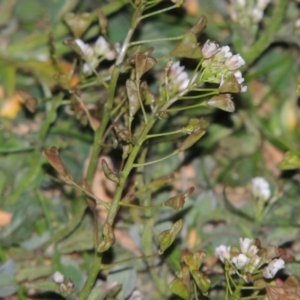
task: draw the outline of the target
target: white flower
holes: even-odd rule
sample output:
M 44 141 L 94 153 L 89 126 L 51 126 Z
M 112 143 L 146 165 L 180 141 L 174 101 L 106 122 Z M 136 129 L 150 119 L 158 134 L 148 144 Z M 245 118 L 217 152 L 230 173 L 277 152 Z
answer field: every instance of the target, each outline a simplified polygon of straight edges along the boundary
M 89 45 L 85 43 L 80 39 L 76 39 L 74 40 L 77 45 L 80 49 L 83 55 L 87 61 L 92 60 L 94 56 L 94 52 L 93 48 L 89 46 Z
M 109 43 L 105 40 L 103 36 L 99 36 L 99 37 L 96 41 L 94 47 L 95 53 L 99 56 L 103 56 L 108 60 L 113 60 L 116 58 L 116 54 L 114 50 L 110 47 Z
M 241 252 L 245 254 L 253 243 L 253 240 L 248 238 L 240 238 L 239 240 Z
M 241 66 L 245 64 L 245 62 L 243 58 L 238 54 L 237 54 L 230 57 L 226 60 L 225 64 L 228 68 L 230 70 L 236 70 L 241 67 Z
M 243 7 L 246 5 L 246 0 L 236 0 L 237 4 Z
M 172 88 L 174 88 L 178 91 L 180 92 L 185 90 L 188 86 L 190 81 L 188 75 L 184 70 L 184 66 L 180 66 L 180 62 L 178 60 L 171 65 L 169 72 L 169 77 L 170 83 L 172 86 Z
M 270 198 L 271 194 L 270 186 L 267 180 L 262 177 L 256 177 L 252 179 L 252 193 L 255 197 L 259 197 L 264 199 L 266 200 Z
M 257 0 L 257 2 L 256 7 L 261 10 L 264 10 L 270 2 L 272 0 Z
M 64 282 L 64 275 L 62 274 L 58 271 L 56 271 L 53 276 L 53 278 L 54 282 L 60 284 Z
M 225 260 L 229 260 L 231 256 L 230 254 L 231 248 L 230 246 L 221 245 L 219 246 L 215 249 L 215 254 L 224 264 Z
M 263 11 L 257 8 L 253 8 L 251 11 L 251 15 L 253 19 L 256 23 L 260 22 L 263 18 Z
M 222 56 L 222 58 L 229 58 L 233 55 L 231 51 L 230 52 L 230 47 L 228 46 L 222 46 L 220 49 L 219 54 L 223 55 Z
M 248 238 L 240 238 L 239 243 L 240 241 L 240 246 L 241 252 L 249 257 L 256 255 L 259 250 L 256 246 L 256 245 L 253 244 L 253 240 Z
M 236 267 L 237 269 L 241 269 L 248 263 L 249 259 L 246 255 L 242 254 L 239 254 L 239 255 L 232 258 L 232 262 Z
M 216 54 L 219 49 L 219 45 L 209 40 L 208 39 L 204 45 L 203 45 L 202 49 L 202 53 L 205 58 L 209 58 Z
M 241 90 L 241 92 L 246 92 L 247 90 L 247 86 L 242 85 Z
M 244 77 L 243 79 L 241 71 L 237 70 L 239 71 L 236 71 L 233 73 L 235 77 L 236 78 L 238 83 L 240 84 L 244 82 Z
M 278 271 L 279 270 L 284 268 L 285 263 L 283 259 L 279 258 L 280 259 L 276 259 L 272 260 L 264 270 L 263 272 L 263 276 L 268 279 L 270 279 L 274 277 Z

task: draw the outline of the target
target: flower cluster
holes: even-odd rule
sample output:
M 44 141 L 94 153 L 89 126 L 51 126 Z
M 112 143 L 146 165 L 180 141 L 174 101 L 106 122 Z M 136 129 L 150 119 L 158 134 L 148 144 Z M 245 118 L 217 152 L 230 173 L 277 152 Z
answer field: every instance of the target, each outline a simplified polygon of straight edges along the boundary
M 185 90 L 188 86 L 190 81 L 188 75 L 184 70 L 184 66 L 180 66 L 180 61 L 175 61 L 177 62 L 173 62 L 168 71 L 168 89 L 173 90 L 171 91 L 181 92 Z
M 269 199 L 271 195 L 271 191 L 270 186 L 267 180 L 262 177 L 256 177 L 251 180 L 252 185 L 252 195 L 257 198 L 263 199 L 265 201 Z
M 232 0 L 231 3 L 230 10 L 230 14 L 233 21 L 237 21 L 245 25 L 249 22 L 258 23 L 263 19 L 265 9 L 271 1 L 269 0 L 257 0 L 253 1 L 239 0 Z
M 219 45 L 212 41 L 208 40 L 202 47 L 202 52 L 204 59 L 203 64 L 202 62 L 203 72 L 201 78 L 203 81 L 215 83 L 220 83 L 220 92 L 245 92 L 248 87 L 243 85 L 244 79 L 239 68 L 246 63 L 239 54 L 233 55 L 228 46 L 219 47 Z M 228 84 L 227 79 L 233 78 L 231 77 L 235 78 L 235 84 L 233 83 Z M 228 86 L 233 87 L 232 89 L 227 90 Z M 239 88 L 235 91 L 235 85 Z
M 247 238 L 240 238 L 240 249 L 234 248 L 227 246 L 221 245 L 215 249 L 215 254 L 222 262 L 230 267 L 230 272 L 240 274 L 244 279 L 248 283 L 251 279 L 251 274 L 261 272 L 264 278 L 268 279 L 272 279 L 280 269 L 284 268 L 284 262 L 282 258 L 278 258 L 279 254 L 274 247 L 267 248 L 267 249 L 260 247 L 260 243 L 259 240 L 254 240 Z
M 78 47 L 85 62 L 83 65 L 83 73 L 87 75 L 91 75 L 92 74 L 94 69 L 98 66 L 99 62 L 99 58 L 103 58 L 107 60 L 114 60 L 116 57 L 116 49 L 118 50 L 119 46 L 118 44 L 114 45 L 115 50 L 111 46 L 104 38 L 103 36 L 99 36 L 94 45 L 92 46 L 83 42 L 81 39 L 75 39 L 75 42 Z

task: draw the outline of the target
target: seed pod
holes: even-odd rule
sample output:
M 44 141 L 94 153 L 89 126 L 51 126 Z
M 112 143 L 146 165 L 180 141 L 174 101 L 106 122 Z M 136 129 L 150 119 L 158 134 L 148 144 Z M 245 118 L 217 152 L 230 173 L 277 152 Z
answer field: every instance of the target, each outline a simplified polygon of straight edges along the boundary
M 101 253 L 106 251 L 114 244 L 115 240 L 113 229 L 110 224 L 106 222 L 103 226 L 103 234 L 102 239 L 100 243 L 97 248 L 97 252 L 99 252 Z
M 63 178 L 67 183 L 69 183 L 73 181 L 72 176 L 69 174 L 68 173 L 66 168 L 59 155 L 58 150 L 56 147 L 52 147 L 49 149 L 44 149 L 42 152 L 42 153 L 51 165 Z
M 208 100 L 207 105 L 210 106 L 216 107 L 222 110 L 229 112 L 234 112 L 235 110 L 235 105 L 230 94 L 219 94 L 221 95 L 217 95 Z
M 158 237 L 158 241 L 160 246 L 160 248 L 158 252 L 161 255 L 174 241 L 177 235 L 181 229 L 183 224 L 183 219 L 182 221 L 181 219 L 174 223 L 170 229 L 170 230 L 163 231 Z
M 184 141 L 179 148 L 179 151 L 183 151 L 189 148 L 199 140 L 206 132 L 207 131 L 203 130 L 200 129 L 199 131 L 191 133 Z
M 89 13 L 84 12 L 86 13 L 75 14 L 70 12 L 65 15 L 64 19 L 66 23 L 71 30 L 75 38 L 80 38 L 82 35 L 87 29 L 91 24 L 93 20 L 93 15 Z
M 116 183 L 120 182 L 119 181 L 119 180 L 118 176 L 114 173 L 113 172 L 109 167 L 106 161 L 104 160 L 106 159 L 102 159 L 101 162 L 101 166 L 102 164 L 103 171 L 106 177 L 107 178 L 112 181 Z

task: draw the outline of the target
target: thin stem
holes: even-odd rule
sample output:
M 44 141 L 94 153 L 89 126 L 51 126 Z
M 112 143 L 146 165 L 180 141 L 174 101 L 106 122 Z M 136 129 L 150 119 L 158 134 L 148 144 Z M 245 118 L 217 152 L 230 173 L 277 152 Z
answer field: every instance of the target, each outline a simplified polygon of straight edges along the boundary
M 156 163 L 162 161 L 179 153 L 180 152 L 179 150 L 175 150 L 174 152 L 162 158 L 157 160 L 144 163 L 138 164 L 140 163 L 138 163 L 131 165 L 134 167 L 138 167 L 145 166 Z
M 167 41 L 179 40 L 183 38 L 183 35 L 180 36 L 167 38 L 152 39 L 139 41 L 131 42 L 129 46 L 134 46 L 143 44 L 148 43 L 160 42 Z
M 136 86 L 138 90 L 137 89 L 138 98 L 140 105 L 143 115 L 145 124 L 149 123 L 148 122 L 147 115 L 142 101 L 140 93 L 140 80 L 136 80 Z
M 82 191 L 83 192 L 88 196 L 96 201 L 97 204 L 101 204 L 102 205 L 108 210 L 110 206 L 109 205 L 109 204 L 97 197 L 93 194 L 88 191 L 79 185 L 74 182 L 70 183 L 75 187 Z
M 174 5 L 164 9 L 158 10 L 154 12 L 147 14 L 144 15 L 139 18 L 139 22 L 140 21 L 144 19 L 155 15 L 160 14 L 167 11 L 171 10 L 175 8 L 178 8 L 178 5 L 176 4 Z
M 154 138 L 164 136 L 171 135 L 179 133 L 182 133 L 182 129 L 178 129 L 180 130 L 176 130 L 174 131 L 168 132 L 157 134 L 153 134 L 147 135 L 146 139 Z
M 159 205 L 147 206 L 136 205 L 134 204 L 128 203 L 121 201 L 119 203 L 120 207 L 121 206 L 133 208 L 138 209 L 154 209 L 164 207 L 164 203 L 158 204 Z
M 272 14 L 272 18 L 269 24 L 266 26 L 264 31 L 260 35 L 259 39 L 252 45 L 248 51 L 242 54 L 242 56 L 246 61 L 248 66 L 250 66 L 261 54 L 274 40 L 274 37 L 282 25 L 283 20 L 289 1 L 285 0 L 279 0 L 275 6 L 274 4 L 274 9 Z
M 91 128 L 92 126 L 93 131 L 97 130 L 96 129 L 96 128 L 94 124 L 91 116 L 88 110 L 85 105 L 82 101 L 80 97 L 75 94 L 74 95 L 74 96 L 78 102 L 79 102 L 85 113 L 89 121 Z
M 202 102 L 202 103 L 189 106 L 174 108 L 168 109 L 165 111 L 169 112 L 173 112 L 185 110 L 198 107 L 203 106 L 207 106 L 207 103 L 206 102 Z
M 123 62 L 131 39 L 139 22 L 140 17 L 144 8 L 143 4 L 135 11 L 131 28 L 130 28 L 124 41 L 116 61 L 115 67 L 114 67 L 108 91 L 108 99 L 103 111 L 100 125 L 96 132 L 94 143 L 86 178 L 87 182 L 90 183 L 93 177 L 95 172 L 99 154 L 101 149 L 102 141 L 104 133 L 110 119 L 110 115 L 113 105 L 117 82 L 120 73 L 120 69 L 118 66 Z M 117 187 L 115 195 L 110 207 L 107 218 L 107 222 L 112 226 L 119 207 L 119 202 L 121 198 L 125 183 L 131 169 L 131 166 L 140 149 L 140 145 L 137 145 L 130 154 L 123 172 L 121 174 L 119 183 Z M 93 262 L 87 279 L 79 295 L 78 300 L 86 300 L 93 286 L 97 276 L 101 268 L 102 253 L 98 253 L 95 251 Z M 147 134 L 153 124 L 149 122 Z
M 101 264 L 101 269 L 106 270 L 106 269 L 110 269 L 116 266 L 118 266 L 129 262 L 138 260 L 143 259 L 149 259 L 154 258 L 160 256 L 156 253 L 149 255 L 134 257 L 126 259 L 110 264 Z

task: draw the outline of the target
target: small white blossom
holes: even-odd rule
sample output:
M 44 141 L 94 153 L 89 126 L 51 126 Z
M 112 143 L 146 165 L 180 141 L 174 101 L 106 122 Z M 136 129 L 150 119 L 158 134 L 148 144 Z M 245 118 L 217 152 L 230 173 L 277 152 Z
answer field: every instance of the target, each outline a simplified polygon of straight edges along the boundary
M 246 92 L 247 90 L 247 86 L 242 85 L 241 90 L 241 92 Z
M 231 248 L 230 246 L 221 245 L 219 246 L 215 249 L 215 254 L 224 264 L 225 260 L 229 260 L 231 256 L 230 254 Z
M 285 263 L 283 259 L 279 258 L 280 259 L 276 259 L 272 260 L 264 270 L 263 272 L 263 276 L 268 279 L 270 279 L 274 277 L 279 270 L 284 268 Z
M 237 269 L 241 269 L 248 263 L 249 259 L 246 255 L 242 254 L 239 254 L 239 255 L 232 258 L 232 262 L 236 267 Z
M 300 19 L 297 19 L 294 24 L 295 27 L 298 28 L 300 27 Z
M 202 49 L 202 53 L 205 58 L 209 58 L 216 54 L 219 49 L 219 45 L 214 42 L 207 40 L 205 44 L 203 45 Z
M 268 182 L 265 178 L 261 177 L 256 177 L 252 179 L 252 193 L 255 197 L 259 197 L 264 199 L 266 200 L 270 198 L 271 194 L 270 186 Z
M 180 62 L 178 60 L 171 65 L 169 72 L 169 80 L 172 87 L 173 88 L 180 92 L 185 90 L 188 86 L 190 81 L 188 75 L 184 70 L 184 66 L 180 66 Z
M 267 7 L 271 0 L 257 0 L 257 2 L 256 6 L 258 9 L 263 10 Z
M 236 0 L 237 4 L 241 6 L 242 7 L 244 7 L 246 4 L 246 0 Z
M 53 276 L 53 279 L 55 283 L 60 284 L 64 282 L 64 275 L 58 271 L 56 271 Z
M 116 54 L 114 50 L 112 49 L 111 48 L 109 44 L 105 39 L 103 36 L 99 36 L 99 37 L 96 41 L 94 47 L 95 53 L 99 56 L 103 56 L 108 60 L 113 60 L 116 58 Z
M 90 60 L 92 59 L 94 55 L 94 51 L 92 47 L 91 48 L 88 44 L 84 43 L 81 39 L 76 39 L 74 40 L 77 45 L 80 49 L 83 55 L 86 59 L 86 60 Z
M 251 15 L 253 20 L 257 23 L 258 23 L 262 20 L 263 16 L 263 11 L 257 8 L 253 8 L 251 11 Z
M 236 70 L 241 67 L 241 66 L 245 64 L 245 62 L 242 57 L 238 54 L 237 54 L 230 57 L 226 60 L 225 65 L 229 68 L 227 69 L 232 70 L 230 71 Z
M 240 246 L 241 252 L 249 257 L 256 255 L 259 250 L 253 242 L 255 242 L 251 239 L 247 238 L 240 238 L 239 243 L 240 241 Z

